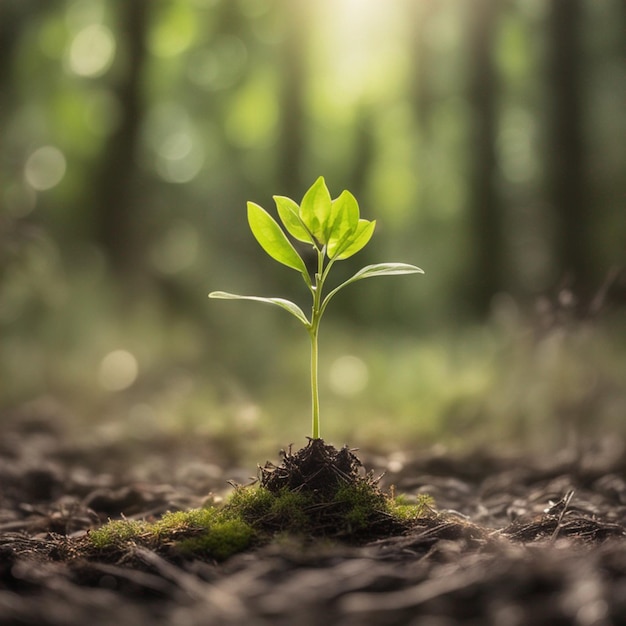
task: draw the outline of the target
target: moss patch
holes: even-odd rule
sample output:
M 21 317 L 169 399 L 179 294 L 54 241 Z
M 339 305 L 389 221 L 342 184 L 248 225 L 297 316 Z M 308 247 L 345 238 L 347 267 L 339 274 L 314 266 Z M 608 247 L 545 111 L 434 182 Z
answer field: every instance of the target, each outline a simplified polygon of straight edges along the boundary
M 255 530 L 233 511 L 211 507 L 186 511 L 168 512 L 160 519 L 154 523 L 125 520 L 114 520 L 89 533 L 88 539 L 92 548 L 103 553 L 117 553 L 136 545 L 144 546 L 166 554 L 178 553 L 185 556 L 195 555 L 218 561 L 224 560 L 233 554 L 240 552 L 250 547 L 258 539 Z
M 432 516 L 431 501 L 426 495 L 414 504 L 408 504 L 381 491 L 371 473 L 365 473 L 358 458 L 347 448 L 338 450 L 318 439 L 296 453 L 285 452 L 280 466 L 268 463 L 260 469 L 259 485 L 237 487 L 224 506 L 167 513 L 155 523 L 120 520 L 112 521 L 87 535 L 91 548 L 101 553 L 132 548 L 132 545 L 142 545 L 162 553 L 205 558 L 220 561 L 253 546 L 269 542 L 278 535 L 290 534 L 309 540 L 328 538 L 356 545 L 407 532 L 424 516 Z

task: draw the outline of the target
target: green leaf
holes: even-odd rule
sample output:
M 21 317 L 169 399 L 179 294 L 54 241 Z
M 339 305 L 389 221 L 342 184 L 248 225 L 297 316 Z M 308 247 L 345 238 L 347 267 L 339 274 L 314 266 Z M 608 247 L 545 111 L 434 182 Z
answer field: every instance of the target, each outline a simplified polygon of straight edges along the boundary
M 303 311 L 294 303 L 288 300 L 280 298 L 270 298 L 251 296 L 245 296 L 219 291 L 215 291 L 208 294 L 208 297 L 213 299 L 236 300 L 249 300 L 278 306 L 286 310 L 293 315 L 307 327 L 311 326 Z
M 266 253 L 277 261 L 300 272 L 304 275 L 308 275 L 307 269 L 302 259 L 291 244 L 283 231 L 275 220 L 260 206 L 252 202 L 247 202 L 248 214 L 248 220 L 251 231 L 259 243 Z
M 322 311 L 324 311 L 328 303 L 333 296 L 342 289 L 348 285 L 359 280 L 371 277 L 410 274 L 421 274 L 425 273 L 422 269 L 413 265 L 402 263 L 380 263 L 378 264 L 368 265 L 360 270 L 350 278 L 330 292 L 323 301 L 322 307 Z
M 303 242 L 312 244 L 314 241 L 313 237 L 304 224 L 299 214 L 299 207 L 297 203 L 288 197 L 280 196 L 274 196 L 275 201 L 279 215 L 287 231 L 296 239 Z
M 378 264 L 368 265 L 360 270 L 344 283 L 342 284 L 344 285 L 363 279 L 378 276 L 400 275 L 407 274 L 416 274 L 414 273 L 424 274 L 424 271 L 420 268 L 413 265 L 402 263 L 380 263 Z
M 326 230 L 331 211 L 331 197 L 325 182 L 324 178 L 320 176 L 313 184 L 305 194 L 300 205 L 300 216 L 304 224 L 320 244 L 324 245 L 327 243 L 326 234 Z
M 359 219 L 359 206 L 354 196 L 349 191 L 343 191 L 341 195 L 331 202 L 331 210 L 328 222 L 326 235 L 327 239 L 327 253 L 329 258 L 333 258 L 347 243 L 358 227 Z
M 359 251 L 368 243 L 372 236 L 375 228 L 376 222 L 375 220 L 371 221 L 360 219 L 356 229 L 352 235 L 344 243 L 342 247 L 338 249 L 335 258 L 338 260 L 344 260 L 355 254 Z

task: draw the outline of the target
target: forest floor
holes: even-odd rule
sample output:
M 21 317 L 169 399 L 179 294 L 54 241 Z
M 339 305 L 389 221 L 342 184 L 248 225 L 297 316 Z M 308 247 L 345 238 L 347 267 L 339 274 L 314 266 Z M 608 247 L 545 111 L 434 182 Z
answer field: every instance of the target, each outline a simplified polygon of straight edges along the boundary
M 410 532 L 355 547 L 329 541 L 306 542 L 285 538 L 235 556 L 222 563 L 190 558 L 170 560 L 142 546 L 112 562 L 72 555 L 71 546 L 109 518 L 154 519 L 166 511 L 191 509 L 230 491 L 228 480 L 246 484 L 255 470 L 241 467 L 226 446 L 196 437 L 154 438 L 141 441 L 77 439 L 68 436 L 65 424 L 53 417 L 20 413 L 0 416 L 3 424 L 0 440 L 0 624 L 64 626 L 146 624 L 176 626 L 310 626 L 338 624 L 349 626 L 391 625 L 448 626 L 465 623 L 477 626 L 609 626 L 626 624 L 626 446 L 613 438 L 546 457 L 476 453 L 459 456 L 434 451 L 388 458 L 358 452 L 366 468 L 385 473 L 381 484 L 409 497 L 428 492 L 443 515 L 418 522 Z

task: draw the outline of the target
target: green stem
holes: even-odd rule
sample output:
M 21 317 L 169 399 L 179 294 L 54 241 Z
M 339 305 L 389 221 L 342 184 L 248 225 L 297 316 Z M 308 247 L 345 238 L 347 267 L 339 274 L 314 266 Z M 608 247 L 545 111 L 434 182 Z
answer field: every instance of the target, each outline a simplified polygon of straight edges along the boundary
M 318 373 L 318 345 L 317 328 L 311 328 L 310 336 L 311 338 L 311 380 L 312 402 L 312 435 L 313 439 L 320 439 L 319 409 L 319 396 Z
M 318 338 L 319 324 L 322 313 L 321 307 L 322 299 L 322 293 L 324 281 L 326 275 L 324 271 L 324 261 L 325 249 L 317 249 L 318 257 L 318 267 L 315 276 L 315 284 L 311 288 L 313 298 L 313 302 L 310 326 L 309 331 L 311 342 L 311 383 L 312 405 L 312 435 L 313 439 L 320 439 L 319 392 L 319 363 Z

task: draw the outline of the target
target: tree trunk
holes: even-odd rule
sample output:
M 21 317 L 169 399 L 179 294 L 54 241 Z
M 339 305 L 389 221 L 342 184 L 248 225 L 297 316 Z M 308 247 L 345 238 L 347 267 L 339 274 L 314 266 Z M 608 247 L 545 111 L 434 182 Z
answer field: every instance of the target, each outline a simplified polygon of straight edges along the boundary
M 470 277 L 470 306 L 478 316 L 483 317 L 488 314 L 493 296 L 505 287 L 504 273 L 503 210 L 496 191 L 496 165 L 495 140 L 497 125 L 497 110 L 496 106 L 497 84 L 493 51 L 497 17 L 498 0 L 476 0 L 468 7 L 469 17 L 469 55 L 470 59 L 468 96 L 472 114 L 468 161 L 469 165 L 469 213 L 473 261 Z
M 140 128 L 143 112 L 143 96 L 141 92 L 141 82 L 146 56 L 145 44 L 148 27 L 148 15 L 150 0 L 135 0 L 119 3 L 119 33 L 122 44 L 126 49 L 125 66 L 113 90 L 121 108 L 121 122 L 106 144 L 91 192 L 95 218 L 96 238 L 106 255 L 114 272 L 125 276 L 139 257 L 137 247 L 140 242 L 137 194 L 137 166 L 136 159 Z
M 548 155 L 549 195 L 556 225 L 555 252 L 557 269 L 561 277 L 566 277 L 573 281 L 576 291 L 586 292 L 590 287 L 592 268 L 590 237 L 590 221 L 585 175 L 583 127 L 583 108 L 581 79 L 582 41 L 582 6 L 580 0 L 552 0 L 548 24 L 549 55 L 547 80 L 549 88 L 549 109 L 548 130 L 549 144 Z

